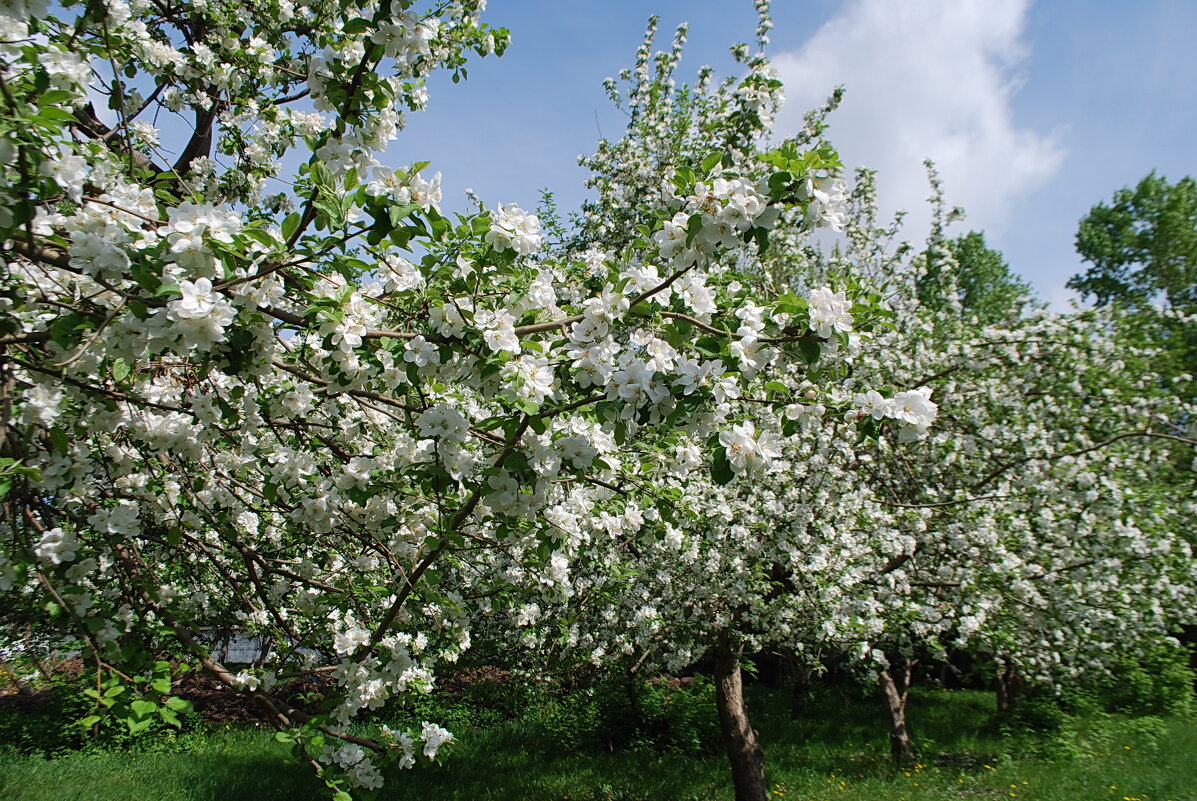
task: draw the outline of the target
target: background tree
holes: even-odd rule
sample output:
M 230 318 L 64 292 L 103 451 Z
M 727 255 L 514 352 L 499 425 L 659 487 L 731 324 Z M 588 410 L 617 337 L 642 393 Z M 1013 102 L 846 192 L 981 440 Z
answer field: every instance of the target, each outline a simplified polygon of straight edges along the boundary
M 997 324 L 1018 317 L 1032 302 L 1031 290 L 1028 284 L 1015 275 L 1000 251 L 988 247 L 983 232 L 971 231 L 965 235 L 946 241 L 942 249 L 928 252 L 925 274 L 918 279 L 919 302 L 931 309 L 942 311 L 950 305 L 950 291 L 959 303 L 960 313 L 983 325 Z M 945 262 L 947 257 L 954 262 L 950 284 Z
M 1081 292 L 1084 297 L 1094 296 L 1099 307 L 1115 301 L 1140 306 L 1160 299 L 1171 309 L 1192 309 L 1197 298 L 1197 181 L 1187 176 L 1173 185 L 1152 171 L 1133 190 L 1127 186 L 1116 192 L 1110 205 L 1099 203 L 1080 221 L 1076 241 L 1077 251 L 1093 267 L 1069 280 L 1068 286 Z
M 1197 226 L 1197 181 L 1188 175 L 1174 184 L 1151 171 L 1133 190 L 1127 186 L 1115 193 L 1111 205 L 1097 204 L 1079 224 L 1076 242 L 1079 254 L 1093 265 L 1087 272 L 1073 276 L 1066 285 L 1081 292 L 1086 299 L 1092 294 L 1098 306 L 1121 303 L 1132 312 L 1126 318 L 1121 334 L 1135 344 L 1160 348 L 1157 370 L 1175 393 L 1191 401 L 1197 394 L 1192 374 L 1197 373 Z M 1191 487 L 1192 477 L 1186 453 L 1175 458 L 1179 470 L 1174 479 Z M 1172 421 L 1178 433 L 1192 433 L 1193 420 L 1185 416 Z

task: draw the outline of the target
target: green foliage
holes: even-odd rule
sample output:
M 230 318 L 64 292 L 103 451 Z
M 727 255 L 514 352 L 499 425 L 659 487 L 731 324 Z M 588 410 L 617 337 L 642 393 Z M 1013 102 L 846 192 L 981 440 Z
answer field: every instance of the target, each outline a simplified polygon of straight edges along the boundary
M 1191 650 L 1160 643 L 1138 655 L 1124 655 L 1114 661 L 1109 672 L 1060 688 L 1031 688 L 1002 723 L 1002 729 L 1018 750 L 1049 756 L 1081 756 L 1105 753 L 1117 742 L 1133 739 L 1153 743 L 1163 736 L 1165 717 L 1191 718 L 1195 708 L 1194 687 L 1197 675 L 1188 665 Z
M 983 233 L 974 231 L 944 243 L 953 266 L 933 249 L 928 251 L 925 272 L 918 280 L 919 301 L 934 311 L 949 312 L 953 292 L 965 317 L 975 317 L 980 325 L 998 324 L 1017 318 L 1032 301 L 1032 291 L 1029 285 L 1015 275 L 1000 252 L 987 246 Z
M 672 752 L 693 755 L 713 752 L 719 745 L 718 724 L 715 711 L 713 683 L 708 679 L 699 677 L 689 687 L 672 687 L 660 682 L 629 681 L 618 677 L 604 681 L 589 690 L 543 694 L 530 709 L 524 719 L 541 727 L 551 740 L 564 750 L 646 750 L 663 753 Z
M 559 751 L 574 752 L 593 750 L 645 750 L 696 755 L 710 752 L 719 745 L 713 683 L 701 676 L 688 686 L 673 687 L 661 682 L 631 681 L 616 676 L 586 687 L 567 687 L 555 682 L 533 682 L 520 679 L 468 682 L 458 691 L 411 697 L 399 705 L 387 707 L 375 716 L 379 721 L 412 725 L 424 720 L 435 721 L 456 733 L 482 730 L 514 720 L 534 731 Z
M 1098 203 L 1080 223 L 1075 245 L 1083 259 L 1092 265 L 1086 272 L 1069 279 L 1068 286 L 1081 292 L 1085 297 L 1094 296 L 1099 306 L 1116 302 L 1138 307 L 1161 299 L 1171 308 L 1192 309 L 1197 301 L 1197 181 L 1188 176 L 1174 184 L 1152 171 L 1133 190 L 1127 186 L 1115 192 L 1111 205 Z
M 1075 244 L 1080 255 L 1092 265 L 1085 273 L 1073 276 L 1066 285 L 1081 292 L 1084 297 L 1093 296 L 1097 305 L 1119 304 L 1131 310 L 1124 336 L 1133 344 L 1161 347 L 1163 351 L 1157 370 L 1170 379 L 1197 373 L 1197 326 L 1169 314 L 1158 314 L 1150 305 L 1162 303 L 1170 310 L 1190 314 L 1197 310 L 1197 180 L 1187 176 L 1174 184 L 1152 172 L 1133 189 L 1127 186 L 1115 193 L 1111 205 L 1097 204 L 1080 223 Z M 1180 378 L 1175 390 L 1188 399 L 1194 396 L 1193 380 Z
M 183 748 L 198 722 L 198 716 L 187 701 L 171 696 L 159 703 L 142 697 L 124 699 L 125 692 L 116 690 L 123 685 L 109 685 L 97 693 L 93 676 L 58 674 L 50 685 L 29 696 L 6 696 L 0 708 L 0 743 L 21 753 L 57 757 L 71 752 L 144 751 L 171 751 Z M 117 714 L 99 714 L 113 711 Z
M 718 748 L 719 738 L 713 685 L 708 678 L 699 677 L 687 686 L 672 686 L 660 681 L 629 680 L 616 676 L 587 687 L 568 687 L 556 682 L 535 682 L 517 678 L 469 681 L 459 689 L 403 698 L 401 703 L 389 705 L 374 715 L 376 721 L 412 726 L 426 720 L 437 722 L 460 736 L 464 732 L 481 731 L 515 720 L 547 741 L 554 749 L 566 752 L 582 752 L 592 750 L 647 750 L 660 753 L 705 754 Z
M 1099 700 L 1104 711 L 1130 714 L 1164 716 L 1191 715 L 1195 710 L 1194 688 L 1197 675 L 1189 665 L 1191 649 L 1159 644 L 1140 657 L 1123 656 L 1116 662 L 1110 674 L 1097 679 L 1091 691 Z
M 1026 693 L 1018 702 L 1002 722 L 1002 730 L 1011 736 L 1030 733 L 1050 736 L 1054 736 L 1067 726 L 1072 716 L 1067 708 L 1071 705 L 1066 700 L 1052 693 L 1050 689 L 1034 688 Z
M 402 703 L 386 707 L 376 716 L 378 720 L 393 721 L 396 715 L 410 725 L 417 725 L 422 721 L 434 721 L 454 732 L 482 729 L 515 719 L 522 713 L 533 693 L 532 685 L 521 681 L 477 681 L 466 684 L 460 692 L 441 691 L 423 695 L 407 696 Z
M 768 755 L 771 799 L 818 799 L 960 801 L 983 798 L 1058 801 L 1131 797 L 1179 801 L 1197 796 L 1197 725 L 1190 721 L 1108 716 L 1081 717 L 1076 726 L 1080 755 L 1075 757 L 1058 748 L 1041 759 L 1010 750 L 1012 742 L 987 725 L 994 709 L 992 692 L 914 690 L 909 714 L 922 735 L 936 742 L 925 760 L 906 772 L 891 769 L 882 712 L 874 701 L 820 686 L 805 717 L 792 721 L 781 691 L 752 685 L 748 697 Z M 459 731 L 460 745 L 443 765 L 391 773 L 385 798 L 400 801 L 435 798 L 447 801 L 615 801 L 703 801 L 732 797 L 725 761 L 718 755 L 700 757 L 649 750 L 621 751 L 598 747 L 582 751 L 562 751 L 526 720 L 512 720 L 478 731 Z M 87 753 L 47 760 L 0 749 L 0 797 L 14 801 L 59 801 L 65 798 L 141 801 L 147 799 L 249 801 L 306 801 L 320 797 L 319 781 L 286 758 L 286 748 L 258 728 L 224 728 L 193 739 L 187 753 Z M 483 691 L 501 704 L 536 694 L 536 688 L 515 689 L 518 682 L 501 682 Z

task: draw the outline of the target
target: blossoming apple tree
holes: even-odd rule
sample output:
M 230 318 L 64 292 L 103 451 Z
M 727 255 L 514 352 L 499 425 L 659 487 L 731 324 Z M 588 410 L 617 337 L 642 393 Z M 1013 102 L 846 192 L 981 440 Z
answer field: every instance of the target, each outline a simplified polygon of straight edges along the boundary
M 950 401 L 933 434 L 919 449 L 880 448 L 864 465 L 882 504 L 902 513 L 894 521 L 894 535 L 911 543 L 886 570 L 896 595 L 890 599 L 892 625 L 875 637 L 882 681 L 892 702 L 896 753 L 909 757 L 910 747 L 899 734 L 908 683 L 909 661 L 916 649 L 924 653 L 951 646 L 994 657 L 1000 663 L 999 691 L 1016 670 L 1030 680 L 1044 682 L 1104 670 L 1113 657 L 1137 653 L 1190 620 L 1196 573 L 1191 541 L 1192 487 L 1168 478 L 1178 457 L 1191 459 L 1193 440 L 1174 424 L 1193 412 L 1155 371 L 1156 354 L 1125 342 L 1117 315 L 1093 312 L 1058 315 L 1037 312 L 984 328 L 969 320 L 966 308 L 953 315 L 901 315 L 906 350 L 919 356 L 901 364 L 861 363 L 862 375 L 881 369 L 895 382 L 925 381 Z M 919 261 L 944 255 L 935 242 Z
M 115 0 L 84 5 L 13 1 L 0 6 L 0 166 L 4 179 L 0 240 L 7 278 L 0 290 L 0 472 L 4 526 L 0 549 L 0 586 L 8 613 L 75 637 L 95 674 L 93 726 L 117 718 L 135 732 L 158 718 L 175 725 L 188 704 L 171 693 L 180 664 L 195 665 L 253 697 L 338 797 L 377 790 L 383 765 L 434 757 L 451 735 L 431 721 L 416 732 L 377 728 L 370 737 L 349 734 L 349 723 L 401 693 L 430 690 L 437 665 L 470 647 L 470 620 L 492 588 L 524 577 L 495 570 L 493 554 L 520 551 L 537 584 L 566 576 L 574 551 L 561 547 L 563 530 L 635 514 L 680 459 L 727 479 L 771 458 L 778 432 L 755 427 L 757 398 L 795 395 L 833 407 L 846 371 L 833 354 L 848 343 L 847 321 L 866 330 L 883 316 L 874 303 L 849 287 L 775 296 L 738 281 L 730 260 L 760 259 L 771 232 L 790 238 L 822 221 L 837 163 L 831 148 L 787 149 L 748 170 L 736 143 L 723 143 L 671 172 L 668 188 L 644 200 L 635 224 L 606 252 L 546 253 L 538 218 L 510 203 L 459 215 L 441 214 L 439 178 L 419 162 L 397 168 L 380 160 L 408 114 L 426 104 L 425 77 L 440 68 L 464 77 L 468 55 L 503 52 L 507 32 L 480 23 L 481 0 L 419 6 L 411 0 L 244 4 L 230 0 L 173 6 Z M 237 671 L 217 659 L 205 629 L 238 630 L 270 645 L 270 665 Z M 275 683 L 326 674 L 336 687 L 314 715 L 285 701 Z M 753 93 L 776 82 L 756 69 L 732 92 L 747 114 L 759 106 Z
M 762 750 L 739 696 L 739 653 L 777 647 L 847 657 L 882 682 L 889 710 L 896 757 L 912 755 L 904 716 L 914 656 L 962 647 L 994 656 L 1042 679 L 1057 674 L 1060 661 L 1073 670 L 1101 668 L 1113 643 L 1160 637 L 1189 613 L 1195 583 L 1194 563 L 1184 527 L 1193 500 L 1142 492 L 1168 448 L 1193 446 L 1170 422 L 1192 414 L 1150 371 L 1151 355 L 1121 342 L 1113 321 L 1102 315 L 1011 314 L 1001 325 L 981 326 L 953 293 L 957 269 L 943 245 L 941 208 L 926 251 L 886 247 L 896 230 L 877 225 L 869 176 L 862 176 L 852 197 L 830 176 L 807 184 L 807 212 L 846 233 L 846 247 L 827 258 L 813 256 L 802 240 L 773 233 L 766 256 L 738 261 L 737 284 L 798 289 L 810 329 L 829 338 L 820 348 L 820 369 L 839 371 L 836 393 L 818 393 L 808 370 L 752 386 L 758 350 L 748 350 L 753 329 L 765 319 L 746 315 L 733 351 L 751 414 L 718 434 L 719 470 L 704 469 L 703 428 L 672 434 L 674 457 L 639 484 L 653 487 L 648 507 L 624 485 L 607 488 L 625 503 L 588 517 L 557 515 L 562 543 L 558 569 L 541 579 L 541 599 L 515 598 L 503 611 L 525 645 L 595 663 L 677 670 L 713 656 L 720 714 L 738 798 L 759 800 L 765 793 Z M 620 245 L 653 213 L 629 198 L 668 198 L 669 179 L 709 140 L 735 141 L 741 170 L 761 170 L 788 156 L 759 151 L 780 88 L 762 58 L 748 61 L 758 90 L 747 107 L 741 86 L 674 88 L 672 75 L 683 34 L 669 52 L 651 56 L 651 30 L 623 95 L 611 92 L 632 110 L 628 135 L 585 160 L 599 194 L 573 247 L 592 258 Z M 897 325 L 860 337 L 851 307 L 826 285 L 862 284 L 883 295 Z M 932 307 L 921 302 L 931 259 L 947 300 Z M 530 584 L 522 554 L 494 552 L 499 567 Z M 813 114 L 800 140 L 817 153 L 821 114 Z M 608 213 L 622 215 L 626 226 L 607 228 Z
M 800 226 L 777 225 L 769 233 L 771 249 L 729 239 L 728 290 L 767 286 L 783 294 L 773 308 L 742 304 L 733 337 L 695 314 L 682 318 L 700 348 L 719 348 L 729 370 L 720 378 L 717 401 L 706 418 L 653 432 L 666 446 L 662 460 L 640 460 L 624 482 L 605 486 L 608 507 L 583 516 L 566 509 L 548 515 L 560 534 L 554 569 L 539 577 L 527 569 L 527 552 L 492 550 L 496 574 L 509 573 L 524 585 L 542 584 L 542 598 L 513 597 L 488 603 L 489 633 L 501 637 L 513 628 L 525 645 L 566 652 L 600 664 L 614 661 L 679 669 L 709 654 L 715 657 L 718 707 L 738 799 L 765 797 L 762 751 L 747 716 L 741 692 L 739 654 L 766 645 L 793 646 L 811 640 L 812 620 L 836 628 L 851 617 L 836 610 L 855 597 L 855 586 L 881 570 L 886 560 L 852 521 L 869 517 L 859 507 L 869 496 L 851 490 L 860 477 L 849 472 L 854 459 L 856 409 L 852 395 L 852 362 L 877 324 L 877 312 L 816 280 L 794 289 L 770 276 L 801 254 Z M 805 225 L 843 226 L 846 197 L 836 171 L 812 172 L 809 165 L 834 164 L 834 152 L 819 139 L 820 115 L 813 115 L 802 136 L 769 153 L 759 147 L 780 101 L 780 83 L 762 55 L 734 47 L 749 76 L 712 88 L 705 70 L 694 87 L 676 87 L 672 79 L 685 34 L 681 28 L 669 53 L 652 54 L 652 24 L 634 68 L 623 75 L 626 92 L 611 81 L 609 91 L 631 113 L 627 135 L 585 160 L 600 197 L 587 206 L 583 227 L 564 250 L 598 264 L 635 238 L 630 232 L 653 227 L 662 204 L 674 214 L 655 236 L 663 254 L 680 252 L 688 211 L 673 186 L 698 163 L 710 141 L 725 143 L 739 179 L 711 184 L 716 193 L 753 185 L 783 186 L 795 174 L 807 175 L 800 185 Z M 884 418 L 908 440 L 924 435 L 936 414 L 926 389 L 914 387 L 894 393 Z M 824 341 L 806 343 L 805 362 L 782 363 L 770 330 L 796 322 Z M 676 357 L 670 343 L 657 343 L 647 351 L 665 365 Z M 654 267 L 637 266 L 634 279 L 649 287 L 659 280 Z M 758 44 L 766 42 L 769 21 L 763 13 Z M 703 451 L 713 446 L 716 454 L 709 468 Z M 830 381 L 838 388 L 832 394 L 819 389 Z M 839 284 L 856 287 L 849 275 Z

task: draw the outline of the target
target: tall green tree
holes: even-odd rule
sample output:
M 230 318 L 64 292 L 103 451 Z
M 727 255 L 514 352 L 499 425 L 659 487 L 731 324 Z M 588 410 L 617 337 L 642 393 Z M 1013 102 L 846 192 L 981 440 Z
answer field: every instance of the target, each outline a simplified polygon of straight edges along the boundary
M 1081 292 L 1084 297 L 1094 296 L 1099 307 L 1114 302 L 1140 306 L 1161 301 L 1170 308 L 1191 310 L 1197 302 L 1197 181 L 1186 176 L 1174 184 L 1152 171 L 1135 188 L 1125 187 L 1115 192 L 1111 204 L 1099 203 L 1080 222 L 1075 245 L 1082 258 L 1093 266 L 1070 279 L 1067 285 Z
M 928 250 L 926 270 L 918 284 L 919 300 L 927 307 L 943 311 L 949 308 L 952 295 L 958 301 L 960 312 L 967 317 L 973 317 L 982 325 L 996 324 L 1017 318 L 1033 300 L 1031 287 L 1015 275 L 1000 252 L 987 246 L 983 232 L 974 231 L 943 243 L 944 251 Z M 954 263 L 954 268 L 949 268 L 949 260 Z
M 1066 285 L 1096 299 L 1097 306 L 1118 305 L 1127 308 L 1120 331 L 1123 341 L 1132 346 L 1158 349 L 1155 367 L 1167 391 L 1190 401 L 1197 398 L 1197 324 L 1193 323 L 1197 312 L 1197 180 L 1188 175 L 1174 184 L 1152 171 L 1132 189 L 1126 186 L 1115 193 L 1110 206 L 1100 202 L 1080 221 L 1076 241 L 1078 253 L 1092 265 L 1085 273 L 1073 276 Z M 1176 470 L 1163 482 L 1171 486 L 1195 487 L 1191 451 L 1180 447 L 1172 458 Z M 1190 413 L 1170 420 L 1174 434 L 1192 437 L 1197 425 Z M 1197 541 L 1197 529 L 1189 525 L 1186 535 L 1191 543 Z M 1148 491 L 1169 491 L 1161 485 Z

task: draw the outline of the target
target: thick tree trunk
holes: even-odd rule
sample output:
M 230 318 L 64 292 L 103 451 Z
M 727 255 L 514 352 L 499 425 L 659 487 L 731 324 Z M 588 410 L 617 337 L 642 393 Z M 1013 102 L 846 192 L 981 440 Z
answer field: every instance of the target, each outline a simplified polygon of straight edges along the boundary
M 914 763 L 915 755 L 906 724 L 906 708 L 909 695 L 911 675 L 916 662 L 903 657 L 891 662 L 890 667 L 881 673 L 880 679 L 889 716 L 891 753 L 895 761 L 901 764 Z
M 1025 689 L 1025 682 L 1015 666 L 1008 665 L 998 670 L 996 678 L 996 689 L 997 713 L 1006 715 L 1016 707 Z
M 715 667 L 716 697 L 722 736 L 730 764 L 736 801 L 767 801 L 764 771 L 764 759 L 757 732 L 751 728 L 744 699 L 738 651 L 733 651 L 725 635 L 720 637 L 715 653 Z

